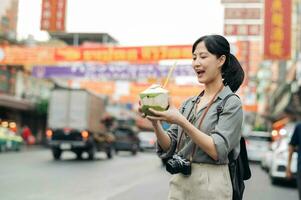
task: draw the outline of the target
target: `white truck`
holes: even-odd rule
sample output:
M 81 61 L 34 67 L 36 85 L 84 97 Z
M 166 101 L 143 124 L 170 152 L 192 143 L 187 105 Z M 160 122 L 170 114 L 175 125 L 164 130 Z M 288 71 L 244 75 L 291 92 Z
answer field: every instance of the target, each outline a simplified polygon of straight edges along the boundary
M 106 97 L 94 94 L 85 90 L 71 89 L 53 89 L 49 102 L 48 112 L 47 129 L 46 134 L 48 141 L 48 143 L 51 148 L 54 159 L 59 160 L 63 151 L 73 151 L 77 156 L 77 158 L 81 158 L 83 152 L 88 152 L 88 159 L 94 159 L 95 151 L 105 151 L 108 158 L 112 158 L 112 150 L 114 138 L 110 133 L 105 130 L 101 130 L 100 122 L 105 112 L 105 105 Z

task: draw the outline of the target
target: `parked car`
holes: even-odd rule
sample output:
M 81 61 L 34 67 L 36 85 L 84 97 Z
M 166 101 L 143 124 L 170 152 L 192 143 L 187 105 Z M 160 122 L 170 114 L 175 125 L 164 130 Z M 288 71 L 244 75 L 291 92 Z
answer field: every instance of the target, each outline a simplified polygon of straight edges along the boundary
M 264 155 L 269 151 L 269 147 L 272 139 L 271 136 L 272 135 L 268 132 L 258 131 L 253 131 L 247 135 L 246 136 L 245 138 L 246 142 L 246 148 L 248 153 L 248 157 L 250 161 L 261 161 Z
M 272 136 L 272 139 L 275 138 L 273 139 L 278 138 L 272 142 L 268 151 L 266 152 L 261 161 L 261 167 L 268 172 L 270 172 L 269 171 L 271 167 L 273 158 L 273 154 L 275 153 L 275 150 L 284 145 L 287 146 L 288 142 L 289 142 L 287 138 L 288 137 L 290 138 L 292 133 L 293 133 L 295 127 L 295 123 L 293 122 L 291 122 L 287 124 L 281 130 L 277 131 L 277 136 L 275 137 Z
M 274 151 L 273 155 L 272 156 L 272 161 L 269 172 L 270 177 L 272 184 L 276 184 L 279 180 L 285 180 L 286 178 L 286 169 L 288 161 L 288 143 L 287 141 L 283 141 L 283 145 L 282 145 Z M 297 153 L 295 152 L 292 157 L 291 169 L 293 176 L 293 181 L 296 177 L 297 169 Z
M 139 147 L 140 145 L 140 150 L 142 151 L 149 150 L 153 150 L 155 149 L 156 137 L 155 133 L 152 131 L 142 131 L 138 133 L 138 137 L 140 142 Z
M 9 134 L 8 137 L 7 146 L 8 150 L 19 151 L 20 151 L 21 145 L 23 144 L 23 140 L 22 137 L 17 135 L 11 131 L 9 131 L 8 134 Z
M 113 133 L 115 137 L 114 148 L 116 153 L 118 153 L 120 151 L 130 151 L 133 155 L 137 155 L 136 154 L 139 149 L 139 139 L 137 135 L 137 131 L 134 127 L 126 125 L 119 125 L 114 129 Z
M 0 152 L 2 152 L 6 150 L 6 141 L 7 143 L 6 129 L 4 127 L 0 127 Z
M 260 163 L 262 169 L 266 170 L 268 172 L 270 169 L 272 163 L 272 159 L 274 151 L 278 148 L 279 144 L 279 141 L 275 141 L 273 142 L 272 142 L 269 149 L 263 156 Z
M 278 147 L 273 151 L 272 159 L 270 168 L 269 173 L 272 184 L 276 184 L 279 180 L 286 180 L 286 169 L 288 162 L 288 145 L 290 141 L 291 137 L 293 133 L 293 129 L 286 129 L 287 134 L 283 136 L 279 141 Z M 295 152 L 292 157 L 291 169 L 293 176 L 293 182 L 296 178 L 297 168 L 297 153 Z
M 15 151 L 19 151 L 20 150 L 23 143 L 23 140 L 21 136 L 16 135 L 16 133 L 12 131 L 7 128 L 3 127 L 0 127 L 0 150 L 1 152 L 11 150 Z

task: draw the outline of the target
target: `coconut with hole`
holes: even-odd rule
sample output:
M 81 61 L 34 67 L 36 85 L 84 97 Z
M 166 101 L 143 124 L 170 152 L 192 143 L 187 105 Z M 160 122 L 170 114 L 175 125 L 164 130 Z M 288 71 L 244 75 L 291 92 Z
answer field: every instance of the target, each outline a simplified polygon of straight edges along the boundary
M 154 115 L 147 109 L 151 108 L 155 110 L 162 111 L 167 110 L 168 108 L 168 103 L 169 105 L 168 98 L 169 92 L 165 89 L 160 86 L 160 85 L 155 84 L 153 85 L 152 85 L 148 88 L 142 92 L 140 93 L 140 97 L 142 105 L 142 112 L 146 114 L 147 115 Z

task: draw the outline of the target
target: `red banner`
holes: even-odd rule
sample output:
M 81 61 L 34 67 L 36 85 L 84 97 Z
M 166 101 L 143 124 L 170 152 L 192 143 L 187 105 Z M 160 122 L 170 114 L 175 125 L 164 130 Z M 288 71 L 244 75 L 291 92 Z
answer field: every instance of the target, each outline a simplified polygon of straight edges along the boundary
M 178 45 L 176 46 L 155 46 L 133 47 L 101 47 L 97 48 L 67 47 L 54 48 L 48 47 L 33 47 L 29 48 L 23 47 L 6 47 L 0 48 L 0 53 L 2 52 L 3 57 L 0 60 L 0 64 L 18 64 L 22 65 L 29 64 L 54 64 L 58 62 L 88 62 L 88 61 L 104 63 L 123 61 L 133 63 L 151 63 L 162 60 L 175 59 L 191 59 L 191 45 Z
M 72 48 L 72 47 L 57 49 L 55 55 L 55 61 L 88 61 L 111 62 L 119 61 L 138 62 L 157 61 L 165 59 L 191 59 L 191 45 L 186 46 L 160 46 L 138 47 L 117 47 L 111 48 L 107 47 L 101 48 Z
M 66 4 L 66 0 L 43 0 L 42 5 L 41 25 L 41 30 L 44 30 L 52 32 L 60 32 L 65 31 L 65 22 Z
M 264 32 L 264 59 L 269 60 L 286 60 L 291 58 L 291 28 L 292 6 L 292 0 L 265 0 L 265 17 L 264 21 L 265 25 Z

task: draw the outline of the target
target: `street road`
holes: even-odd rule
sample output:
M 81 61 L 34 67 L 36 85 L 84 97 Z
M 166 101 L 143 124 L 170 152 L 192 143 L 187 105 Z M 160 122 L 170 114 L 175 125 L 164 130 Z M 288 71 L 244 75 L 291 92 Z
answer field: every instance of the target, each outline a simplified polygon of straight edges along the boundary
M 3 200 L 141 200 L 163 200 L 167 198 L 168 188 L 168 181 L 170 176 L 161 165 L 161 162 L 153 152 L 139 153 L 135 156 L 125 152 L 115 155 L 112 160 L 108 160 L 105 155 L 101 153 L 97 154 L 95 161 L 81 160 L 76 160 L 72 153 L 64 153 L 61 161 L 53 161 L 50 150 L 42 148 L 36 148 L 32 149 L 24 149 L 20 152 L 12 152 L 0 153 L 0 199 Z M 284 199 L 297 200 L 297 190 L 293 187 L 289 187 L 284 184 L 277 186 L 272 186 L 266 173 L 261 170 L 258 165 L 252 165 L 253 178 L 247 182 L 247 187 L 244 200 L 280 200 Z

